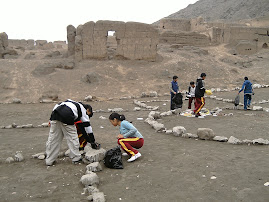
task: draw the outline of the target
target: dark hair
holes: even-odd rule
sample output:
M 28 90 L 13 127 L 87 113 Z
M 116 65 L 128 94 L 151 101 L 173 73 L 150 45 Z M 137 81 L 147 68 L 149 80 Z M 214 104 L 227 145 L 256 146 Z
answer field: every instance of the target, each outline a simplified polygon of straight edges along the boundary
M 93 115 L 93 111 L 91 105 L 87 104 L 85 104 L 81 103 L 86 110 L 87 110 L 88 108 L 91 113 L 92 114 L 88 117 L 92 117 Z
M 179 77 L 177 76 L 173 76 L 173 80 L 177 79 Z
M 244 77 L 245 80 L 248 80 L 248 77 Z
M 123 115 L 121 115 L 117 113 L 113 113 L 109 116 L 109 120 L 113 120 L 116 119 L 120 121 L 121 121 L 125 120 L 125 116 Z
M 201 77 L 206 77 L 206 73 L 201 73 Z
M 194 85 L 195 83 L 196 82 L 192 81 L 191 80 L 190 85 Z

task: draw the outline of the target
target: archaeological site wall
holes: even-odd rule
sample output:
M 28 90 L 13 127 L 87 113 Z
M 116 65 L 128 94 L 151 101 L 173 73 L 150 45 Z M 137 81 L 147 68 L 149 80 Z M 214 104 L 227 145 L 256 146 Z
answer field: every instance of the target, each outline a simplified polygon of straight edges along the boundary
M 57 49 L 67 48 L 67 46 L 66 41 L 59 41 L 49 42 L 46 40 L 36 40 L 36 41 L 31 39 L 27 40 L 23 39 L 8 39 L 8 43 L 10 47 L 22 47 L 26 49 L 34 49 L 48 50 L 56 48 Z
M 171 44 L 179 44 L 189 46 L 189 45 L 194 46 L 209 46 L 210 44 L 210 39 L 207 35 L 198 33 L 196 32 L 183 32 L 167 31 L 164 31 L 160 32 L 160 43 Z
M 133 22 L 105 21 L 100 21 L 94 22 L 90 21 L 76 28 L 70 24 L 67 28 L 68 50 L 68 55 L 74 55 L 75 59 L 79 61 L 85 59 L 108 59 L 110 56 L 114 58 L 124 58 L 134 60 L 144 60 L 155 61 L 157 54 L 157 47 L 159 40 L 159 34 L 157 29 L 150 25 L 142 23 Z M 114 32 L 114 37 L 116 46 L 113 55 L 109 55 L 108 47 L 110 43 L 108 35 L 109 31 Z
M 263 28 L 251 27 L 247 26 L 247 24 L 215 22 L 205 22 L 201 16 L 197 18 L 188 20 L 189 19 L 171 19 L 167 18 L 160 20 L 159 28 L 160 34 L 160 43 L 177 44 L 188 45 L 201 46 L 216 45 L 224 43 L 232 45 L 235 49 L 238 54 L 252 54 L 264 48 L 268 48 L 269 44 L 269 28 Z
M 2 33 L 0 33 L 0 58 L 3 58 L 5 50 L 7 49 L 8 45 L 8 35 L 4 32 Z

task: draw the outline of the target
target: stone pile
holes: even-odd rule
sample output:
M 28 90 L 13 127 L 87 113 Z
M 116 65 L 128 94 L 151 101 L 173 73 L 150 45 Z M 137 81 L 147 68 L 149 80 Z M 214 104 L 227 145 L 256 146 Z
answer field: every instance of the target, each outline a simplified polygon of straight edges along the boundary
M 7 163 L 20 162 L 24 161 L 24 156 L 23 156 L 21 151 L 16 151 L 15 156 L 14 154 L 14 159 L 13 157 L 9 157 L 4 161 Z
M 195 134 L 187 133 L 186 129 L 182 126 L 174 126 L 172 130 L 170 129 L 165 128 L 164 124 L 158 122 L 155 120 L 159 119 L 165 115 L 166 117 L 167 113 L 166 115 L 167 112 L 163 113 L 161 113 L 157 111 L 151 111 L 148 116 L 145 122 L 152 126 L 154 128 L 156 132 L 159 132 L 167 134 L 172 134 L 177 137 L 190 138 L 205 140 L 211 140 L 221 142 L 227 142 L 230 144 L 246 144 L 251 145 L 249 144 L 258 145 L 269 145 L 269 141 L 264 139 L 260 138 L 253 140 L 240 140 L 232 136 L 228 138 L 224 136 L 216 136 L 213 130 L 209 128 L 198 128 L 197 133 L 198 134 Z M 168 117 L 169 116 L 179 113 L 175 113 L 175 110 L 173 110 L 169 113 Z M 216 111 L 222 111 L 218 108 L 216 108 Z M 230 114 L 228 114 L 230 117 L 231 112 Z
M 0 126 L 1 129 L 13 129 L 28 128 L 39 128 L 48 127 L 49 125 L 49 123 L 43 123 L 39 125 L 35 126 L 32 124 L 18 125 L 15 123 L 13 123 L 13 124 L 5 126 Z
M 144 108 L 148 110 L 158 110 L 159 108 L 159 106 L 148 106 L 148 105 L 137 100 L 134 100 L 133 103 L 138 106 L 142 108 Z

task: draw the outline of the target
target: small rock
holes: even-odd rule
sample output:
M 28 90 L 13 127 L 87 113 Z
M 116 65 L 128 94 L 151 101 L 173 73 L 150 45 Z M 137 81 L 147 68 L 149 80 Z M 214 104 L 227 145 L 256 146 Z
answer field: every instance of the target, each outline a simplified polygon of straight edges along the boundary
M 231 136 L 228 141 L 228 143 L 233 144 L 241 144 L 242 142 L 242 141 L 232 136 Z
M 12 101 L 12 103 L 19 104 L 21 104 L 21 100 L 17 98 L 14 98 Z
M 94 193 L 93 194 L 93 201 L 96 202 L 105 202 L 105 197 L 103 192 L 96 192 Z
M 41 155 L 39 155 L 38 158 L 39 160 L 43 160 L 47 157 L 43 154 Z
M 216 136 L 212 139 L 215 141 L 223 142 L 227 142 L 228 140 L 228 138 L 224 136 Z
M 215 135 L 212 129 L 208 128 L 199 128 L 197 131 L 197 135 L 200 139 L 207 140 L 212 140 L 215 136 Z
M 94 162 L 86 166 L 86 175 L 88 171 L 96 172 L 101 171 L 102 171 L 102 167 L 100 163 L 98 162 Z
M 263 111 L 263 108 L 259 106 L 253 106 L 253 111 Z
M 99 179 L 96 173 L 92 172 L 90 172 L 87 174 L 82 176 L 80 180 L 81 183 L 86 186 L 92 185 L 99 184 Z
M 186 129 L 182 126 L 175 126 L 177 127 L 173 127 L 173 130 L 172 128 L 174 136 L 178 137 L 183 135 L 186 131 Z
M 48 121 L 47 123 L 42 123 L 41 126 L 44 127 L 48 127 L 49 125 Z
M 269 141 L 267 140 L 261 139 L 263 138 L 257 138 L 259 139 L 255 139 L 251 142 L 253 142 L 253 144 L 268 145 L 269 143 Z
M 24 158 L 21 152 L 16 152 L 14 160 L 18 162 L 20 162 L 24 160 Z
M 10 163 L 14 162 L 14 159 L 12 157 L 8 157 L 5 161 L 6 163 Z

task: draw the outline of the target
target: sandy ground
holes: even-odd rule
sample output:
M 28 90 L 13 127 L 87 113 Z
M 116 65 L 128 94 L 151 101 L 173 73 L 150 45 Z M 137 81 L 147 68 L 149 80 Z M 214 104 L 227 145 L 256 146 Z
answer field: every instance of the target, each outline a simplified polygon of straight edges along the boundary
M 114 100 L 105 102 L 94 102 L 90 103 L 95 110 L 120 107 L 129 111 L 124 112 L 127 120 L 132 121 L 145 138 L 145 144 L 140 150 L 142 157 L 133 163 L 126 163 L 126 157 L 123 158 L 124 170 L 116 170 L 105 168 L 103 164 L 103 171 L 99 172 L 100 184 L 98 188 L 105 193 L 107 201 L 243 201 L 268 201 L 269 195 L 269 189 L 263 184 L 269 181 L 268 169 L 269 165 L 268 156 L 268 146 L 231 145 L 227 143 L 189 139 L 182 138 L 155 132 L 151 127 L 142 121 L 137 121 L 138 117 L 146 118 L 149 112 L 145 111 L 134 112 L 132 100 Z M 0 129 L 1 142 L 0 147 L 1 156 L 0 173 L 0 195 L 1 201 L 86 201 L 86 196 L 81 194 L 83 187 L 79 182 L 80 178 L 85 172 L 85 164 L 73 165 L 68 158 L 58 160 L 56 166 L 47 168 L 42 160 L 31 159 L 31 155 L 45 150 L 45 143 L 48 137 L 49 128 L 34 128 L 30 129 Z M 199 127 L 211 127 L 217 135 L 222 135 L 227 137 L 234 136 L 240 139 L 255 139 L 261 137 L 268 140 L 269 122 L 269 112 L 243 111 L 241 106 L 241 110 L 224 110 L 223 113 L 233 113 L 233 116 L 223 116 L 215 117 L 209 116 L 204 119 L 190 118 L 175 115 L 158 120 L 168 128 L 176 126 L 184 126 L 188 132 L 195 133 Z M 37 125 L 47 121 L 49 117 L 54 104 L 0 104 L 0 125 L 8 125 L 14 123 L 19 125 L 31 123 Z M 109 113 L 95 113 L 91 121 L 96 139 L 106 150 L 116 146 L 116 135 L 120 132 L 114 127 L 107 120 L 98 119 L 101 116 L 109 117 Z M 21 151 L 26 159 L 22 162 L 17 162 L 9 164 L 4 163 L 6 158 L 14 155 L 16 151 Z M 207 98 L 205 107 L 211 109 L 218 107 L 232 106 L 233 105 L 213 100 Z M 257 89 L 253 100 L 258 101 L 264 99 L 269 99 L 268 89 Z M 161 112 L 169 110 L 169 102 L 151 102 L 147 105 L 159 105 Z M 228 92 L 224 93 L 216 93 L 217 97 L 234 98 L 237 92 Z M 61 151 L 66 151 L 68 147 L 64 139 Z M 169 97 L 159 97 L 160 100 L 169 100 Z M 185 101 L 182 109 L 186 109 L 187 102 Z M 153 100 L 147 97 L 139 100 Z M 263 104 L 262 107 L 269 107 L 269 104 Z M 214 175 L 216 179 L 210 179 Z

